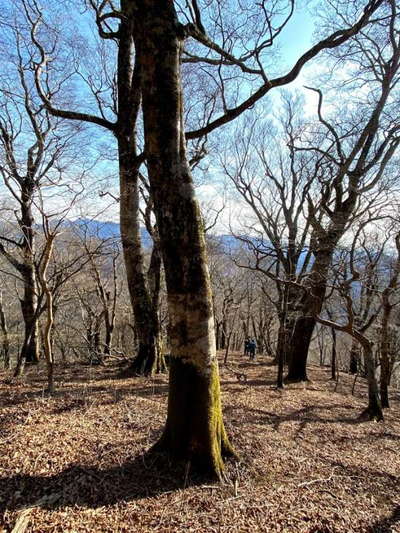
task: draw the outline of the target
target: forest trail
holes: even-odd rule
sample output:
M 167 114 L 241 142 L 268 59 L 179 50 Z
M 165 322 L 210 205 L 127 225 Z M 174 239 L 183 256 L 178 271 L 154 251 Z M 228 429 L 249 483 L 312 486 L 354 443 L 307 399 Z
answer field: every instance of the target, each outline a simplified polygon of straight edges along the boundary
M 238 382 L 231 370 L 221 367 L 222 397 L 226 427 L 241 458 L 240 463 L 228 465 L 226 484 L 215 484 L 191 477 L 190 469 L 173 470 L 157 456 L 145 454 L 161 433 L 166 413 L 167 377 L 118 379 L 116 367 L 87 367 L 75 365 L 57 369 L 57 394 L 51 398 L 44 397 L 45 374 L 38 376 L 35 369 L 29 371 L 23 382 L 9 386 L 4 372 L 0 374 L 0 532 L 182 532 L 301 532 L 305 533 L 362 532 L 400 532 L 400 394 L 393 393 L 392 408 L 385 412 L 385 423 L 362 422 L 357 418 L 366 405 L 366 387 L 363 380 L 357 381 L 355 397 L 350 394 L 353 378 L 343 373 L 336 393 L 328 369 L 310 366 L 311 383 L 290 386 L 280 393 L 274 387 L 276 368 L 261 358 L 253 363 L 235 353 L 230 360 L 231 368 L 247 375 L 247 382 Z

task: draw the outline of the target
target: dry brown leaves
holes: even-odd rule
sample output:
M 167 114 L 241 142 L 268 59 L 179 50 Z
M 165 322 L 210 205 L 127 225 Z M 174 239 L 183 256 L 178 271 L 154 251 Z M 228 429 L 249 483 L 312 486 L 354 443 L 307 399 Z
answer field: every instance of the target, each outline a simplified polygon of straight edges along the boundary
M 400 532 L 400 407 L 397 394 L 383 424 L 356 420 L 366 403 L 365 383 L 358 383 L 356 397 L 350 396 L 351 378 L 343 374 L 337 393 L 326 369 L 310 368 L 310 384 L 287 387 L 282 393 L 274 389 L 275 368 L 263 362 L 247 363 L 238 354 L 231 359 L 231 367 L 247 374 L 248 383 L 239 383 L 231 370 L 222 368 L 221 375 L 226 426 L 242 461 L 227 466 L 227 481 L 221 485 L 200 481 L 159 457 L 145 454 L 161 432 L 166 413 L 167 377 L 116 379 L 117 370 L 113 368 L 98 369 L 76 366 L 58 370 L 58 393 L 52 399 L 44 396 L 44 379 L 33 369 L 23 383 L 8 385 L 3 374 L 0 386 L 1 417 L 0 436 L 0 532 L 181 532 L 312 532 L 317 533 L 350 532 Z

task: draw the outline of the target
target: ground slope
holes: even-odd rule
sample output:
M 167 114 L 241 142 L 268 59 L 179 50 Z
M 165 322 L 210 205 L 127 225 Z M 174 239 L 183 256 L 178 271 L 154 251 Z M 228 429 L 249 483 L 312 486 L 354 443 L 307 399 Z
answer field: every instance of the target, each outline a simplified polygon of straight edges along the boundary
M 394 394 L 393 408 L 385 413 L 385 423 L 361 422 L 357 418 L 365 405 L 365 383 L 356 384 L 356 396 L 350 396 L 352 380 L 343 373 L 336 392 L 326 369 L 310 368 L 311 383 L 306 386 L 292 386 L 279 393 L 272 387 L 276 369 L 264 361 L 249 363 L 237 354 L 231 358 L 230 368 L 247 374 L 247 383 L 238 382 L 234 373 L 223 367 L 221 371 L 224 410 L 227 429 L 241 457 L 241 463 L 228 466 L 226 484 L 215 484 L 194 478 L 188 468 L 174 469 L 159 457 L 145 454 L 160 434 L 165 418 L 167 391 L 167 377 L 116 379 L 116 368 L 90 368 L 76 365 L 58 371 L 59 393 L 50 399 L 43 395 L 44 381 L 33 371 L 22 384 L 5 384 L 6 374 L 0 375 L 0 532 L 174 532 L 400 532 L 400 405 Z

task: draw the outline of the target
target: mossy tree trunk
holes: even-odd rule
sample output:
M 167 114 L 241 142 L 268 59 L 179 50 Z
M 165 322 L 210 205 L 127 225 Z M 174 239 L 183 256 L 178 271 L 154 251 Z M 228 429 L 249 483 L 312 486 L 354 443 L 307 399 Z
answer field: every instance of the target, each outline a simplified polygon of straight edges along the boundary
M 180 82 L 180 55 L 182 46 L 183 32 L 177 20 L 173 2 L 158 2 L 154 0 L 137 1 L 132 15 L 135 22 L 134 34 L 137 57 L 141 67 L 144 127 L 149 177 L 165 271 L 170 324 L 169 331 L 171 348 L 170 379 L 167 422 L 157 447 L 168 452 L 176 458 L 187 461 L 201 472 L 220 477 L 224 467 L 224 456 L 234 453 L 225 432 L 222 414 L 210 282 L 206 259 L 204 232 L 185 151 L 185 142 L 182 118 L 182 96 Z

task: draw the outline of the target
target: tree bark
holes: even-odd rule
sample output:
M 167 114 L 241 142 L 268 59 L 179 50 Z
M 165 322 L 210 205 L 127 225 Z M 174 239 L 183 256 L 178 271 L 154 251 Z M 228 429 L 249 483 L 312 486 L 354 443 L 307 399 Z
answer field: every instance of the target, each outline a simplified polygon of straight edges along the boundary
M 136 3 L 134 36 L 138 60 L 141 64 L 144 128 L 149 177 L 165 271 L 170 324 L 169 329 L 171 348 L 170 379 L 167 422 L 162 436 L 156 447 L 184 460 L 206 474 L 221 477 L 224 467 L 224 456 L 234 453 L 225 431 L 222 414 L 209 274 L 206 262 L 206 246 L 199 207 L 194 195 L 192 179 L 186 157 L 182 113 L 182 96 L 180 82 L 180 56 L 184 35 L 183 28 L 178 24 L 173 2 L 158 2 L 154 0 L 141 0 Z
M 50 395 L 54 393 L 54 356 L 52 346 L 52 333 L 54 321 L 53 294 L 47 280 L 47 270 L 49 265 L 53 250 L 55 234 L 46 234 L 47 240 L 41 266 L 39 272 L 39 281 L 46 300 L 46 321 L 43 334 L 43 344 L 46 361 L 47 371 L 47 380 L 48 384 L 47 391 Z
M 383 421 L 383 415 L 381 403 L 379 396 L 378 386 L 375 374 L 375 366 L 371 344 L 368 342 L 362 342 L 364 359 L 365 363 L 368 383 L 368 395 L 369 401 L 368 406 L 364 413 L 370 420 Z
M 336 330 L 333 328 L 331 328 L 332 342 L 331 363 L 331 378 L 332 380 L 336 380 L 337 355 L 337 341 Z
M 311 271 L 309 279 L 309 287 L 305 288 L 299 307 L 298 315 L 290 339 L 290 350 L 288 360 L 288 373 L 286 379 L 289 382 L 294 382 L 307 381 L 307 360 L 312 337 L 316 322 L 316 318 L 321 312 L 326 292 L 327 284 L 327 278 L 332 255 L 339 238 L 337 233 L 334 239 L 327 239 L 322 247 L 314 252 L 315 259 Z
M 8 370 L 10 367 L 10 344 L 9 340 L 7 322 L 6 317 L 4 311 L 2 300 L 2 292 L 0 289 L 0 325 L 2 336 L 2 351 L 3 363 L 4 369 Z
M 392 307 L 389 303 L 389 299 L 387 294 L 384 294 L 382 321 L 381 325 L 382 329 L 380 343 L 380 363 L 381 367 L 380 380 L 380 394 L 382 406 L 384 408 L 390 408 L 389 401 L 388 388 L 390 381 L 390 376 L 391 372 L 389 354 L 390 349 L 389 330 L 389 318 L 391 313 Z
M 34 220 L 31 206 L 34 189 L 34 185 L 27 180 L 21 184 L 21 219 L 19 223 L 23 234 L 23 241 L 21 247 L 23 255 L 23 263 L 21 263 L 19 270 L 23 279 L 24 287 L 24 291 L 23 298 L 20 300 L 22 313 L 24 320 L 24 341 L 18 359 L 14 374 L 16 376 L 22 375 L 26 363 L 31 364 L 36 364 L 39 362 L 38 339 L 38 328 L 36 279 L 34 263 L 34 232 L 33 228 Z
M 129 370 L 136 374 L 148 375 L 153 373 L 157 365 L 159 340 L 159 329 L 157 309 L 153 307 L 145 271 L 140 232 L 139 215 L 139 202 L 138 171 L 134 169 L 128 146 L 120 140 L 119 144 L 120 160 L 120 223 L 121 237 L 127 277 L 128 288 L 132 305 L 138 341 L 138 350 Z
M 349 369 L 349 373 L 354 375 L 358 373 L 359 368 L 360 356 L 360 350 L 357 342 L 353 340 L 352 345 L 350 351 L 349 358 L 350 356 Z

